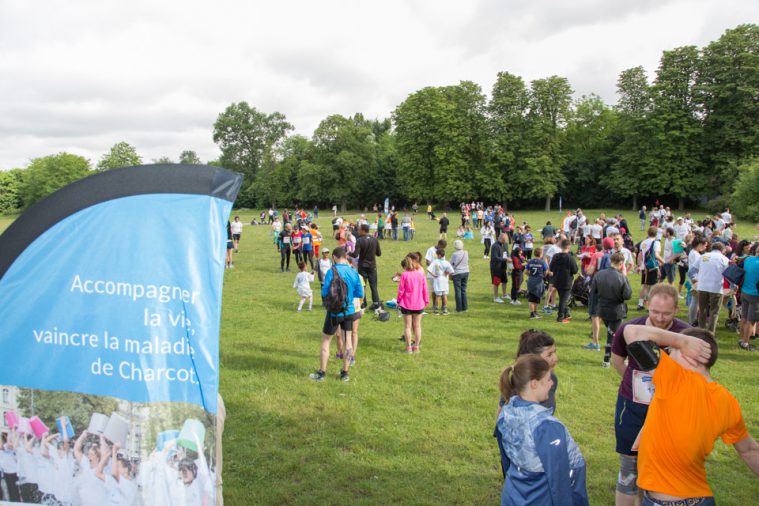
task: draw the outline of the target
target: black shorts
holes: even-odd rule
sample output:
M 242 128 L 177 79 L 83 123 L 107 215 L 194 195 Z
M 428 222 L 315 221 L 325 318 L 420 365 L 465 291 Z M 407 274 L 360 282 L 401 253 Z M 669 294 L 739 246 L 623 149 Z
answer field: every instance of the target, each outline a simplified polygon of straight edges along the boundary
M 648 405 L 636 403 L 619 395 L 618 396 L 615 412 L 615 424 L 616 452 L 625 455 L 635 455 L 638 453 L 632 450 L 632 446 L 643 426 L 648 410 Z
M 424 311 L 424 309 L 416 310 L 411 310 L 400 307 L 400 310 L 402 314 L 407 315 L 413 315 L 422 314 Z
M 229 250 L 233 249 L 233 242 L 232 240 L 228 240 L 227 243 L 227 250 Z
M 644 285 L 652 286 L 657 284 L 659 279 L 659 268 L 654 269 L 646 270 L 642 272 L 641 277 L 641 284 Z
M 233 234 L 233 240 L 239 241 L 241 236 L 241 234 Z
M 541 302 L 541 298 L 529 292 L 528 291 L 527 298 L 528 302 L 531 303 L 538 304 Z
M 353 322 L 356 318 L 356 314 L 353 314 L 345 316 L 333 316 L 328 312 L 326 312 L 324 324 L 322 330 L 323 334 L 331 336 L 335 334 L 338 328 L 342 328 L 345 331 L 351 331 Z

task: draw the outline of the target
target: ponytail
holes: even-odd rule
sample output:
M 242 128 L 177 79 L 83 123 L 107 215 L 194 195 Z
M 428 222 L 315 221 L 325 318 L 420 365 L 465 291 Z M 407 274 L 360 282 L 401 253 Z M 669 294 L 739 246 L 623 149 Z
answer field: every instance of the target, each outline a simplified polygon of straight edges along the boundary
M 550 367 L 547 361 L 538 355 L 528 354 L 519 357 L 513 365 L 505 368 L 501 374 L 499 385 L 502 397 L 507 402 L 514 395 L 518 395 L 524 392 L 524 391 L 531 380 L 540 380 L 550 371 Z

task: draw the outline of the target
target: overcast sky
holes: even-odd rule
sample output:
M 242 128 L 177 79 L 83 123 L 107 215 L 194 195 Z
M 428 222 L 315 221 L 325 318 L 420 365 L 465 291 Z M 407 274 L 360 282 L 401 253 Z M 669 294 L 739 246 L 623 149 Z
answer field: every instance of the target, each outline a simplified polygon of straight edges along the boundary
M 263 112 L 283 112 L 299 133 L 310 137 L 317 124 L 328 115 L 361 112 L 368 117 L 387 117 L 409 94 L 421 88 L 472 80 L 489 93 L 498 71 L 509 71 L 529 81 L 555 74 L 568 77 L 577 97 L 594 92 L 610 104 L 616 103 L 615 82 L 621 70 L 643 64 L 652 78 L 662 51 L 685 45 L 703 46 L 738 24 L 759 21 L 759 2 L 752 0 L 520 0 L 416 1 L 386 0 L 381 2 L 312 0 L 298 1 L 211 1 L 0 0 L 0 170 L 26 165 L 31 158 L 66 151 L 97 161 L 115 142 L 126 141 L 136 147 L 146 163 L 164 155 L 176 160 L 181 150 L 194 149 L 205 162 L 220 155 L 212 139 L 212 126 L 218 114 L 233 102 L 245 101 Z

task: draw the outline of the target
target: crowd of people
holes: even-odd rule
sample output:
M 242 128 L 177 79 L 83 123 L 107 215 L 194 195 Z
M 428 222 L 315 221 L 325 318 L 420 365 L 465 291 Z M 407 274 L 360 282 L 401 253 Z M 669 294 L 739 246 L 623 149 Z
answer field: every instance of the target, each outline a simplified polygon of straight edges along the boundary
M 394 278 L 398 285 L 396 297 L 387 304 L 396 306 L 405 326 L 401 339 L 409 355 L 421 352 L 423 315 L 449 315 L 449 281 L 453 281 L 456 313 L 468 312 L 469 254 L 464 245 L 465 233 L 479 230 L 483 256 L 489 263 L 494 303 L 518 305 L 527 298 L 530 320 L 555 314 L 557 324 L 570 323 L 573 308 L 583 307 L 590 324 L 588 351 L 604 351 L 601 366 L 615 369 L 621 376 L 614 421 L 619 466 L 615 504 L 714 504 L 703 464 L 717 437 L 734 446 L 742 459 L 759 477 L 759 446 L 748 434 L 736 399 L 709 375 L 718 355 L 715 333 L 720 310 L 725 307 L 740 333 L 739 349 L 752 352 L 759 312 L 759 243 L 737 237 L 729 210 L 698 222 L 688 214 L 676 217 L 668 207 L 642 208 L 638 214 L 645 237 L 635 242 L 624 215 L 588 217 L 579 209 L 567 213 L 560 223 L 533 227 L 501 208 L 474 203 L 461 204 L 461 226 L 451 256 L 447 258 L 449 213 L 436 216 L 428 206 L 429 219 L 438 222 L 439 239 L 423 254 L 413 251 L 405 255 Z M 580 449 L 556 415 L 556 348 L 554 339 L 546 332 L 530 330 L 521 335 L 515 363 L 503 370 L 495 435 L 500 449 L 504 479 L 502 504 L 586 504 L 585 463 Z M 358 344 L 358 323 L 367 307 L 364 286 L 371 286 L 372 310 L 382 311 L 383 305 L 376 288 L 376 262 L 382 238 L 398 239 L 394 208 L 371 223 L 362 215 L 354 224 L 335 216 L 333 230 L 338 246 L 330 253 L 325 249 L 318 265 L 322 299 L 343 304 L 327 308 L 322 333 L 319 369 L 309 377 L 320 382 L 325 378 L 332 337 L 337 336 L 341 379 L 347 382 Z M 636 309 L 645 314 L 629 320 L 627 303 L 633 296 L 630 277 L 640 275 L 641 284 Z M 675 318 L 681 299 L 688 305 L 687 322 Z M 307 265 L 301 260 L 298 290 L 308 281 Z M 319 231 L 305 216 L 295 226 Z M 281 241 L 287 227 L 276 242 L 280 251 L 292 242 Z M 604 345 L 599 341 L 602 325 L 607 330 Z M 689 425 L 684 437 L 676 431 L 682 424 Z

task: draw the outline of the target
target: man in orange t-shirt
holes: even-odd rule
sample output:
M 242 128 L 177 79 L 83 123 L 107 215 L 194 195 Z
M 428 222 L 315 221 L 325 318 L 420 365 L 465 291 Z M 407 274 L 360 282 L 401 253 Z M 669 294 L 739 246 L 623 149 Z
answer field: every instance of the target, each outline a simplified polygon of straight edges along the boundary
M 705 460 L 712 450 L 717 436 L 727 444 L 733 444 L 739 455 L 754 473 L 759 477 L 759 445 L 748 433 L 737 401 L 730 392 L 711 378 L 709 370 L 716 361 L 718 353 L 716 341 L 708 330 L 694 328 L 675 333 L 647 326 L 628 325 L 623 333 L 628 345 L 636 341 L 651 341 L 663 349 L 670 348 L 669 354 L 662 353 L 652 378 L 655 390 L 643 428 L 639 436 L 638 463 L 638 486 L 646 492 L 642 506 L 662 504 L 689 499 L 688 504 L 715 505 L 706 477 Z

